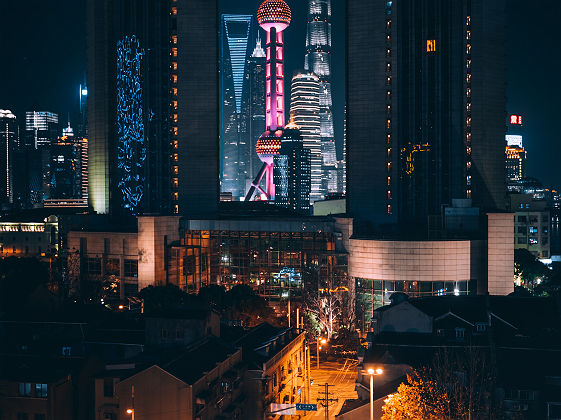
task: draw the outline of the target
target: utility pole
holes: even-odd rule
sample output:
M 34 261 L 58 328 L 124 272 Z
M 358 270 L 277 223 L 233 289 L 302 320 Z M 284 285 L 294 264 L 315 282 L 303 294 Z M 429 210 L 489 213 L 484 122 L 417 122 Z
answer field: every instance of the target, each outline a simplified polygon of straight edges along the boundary
M 317 398 L 317 402 L 320 403 L 321 406 L 325 408 L 325 420 L 329 420 L 329 406 L 330 402 L 338 402 L 338 398 L 329 398 L 329 387 L 335 385 L 330 385 L 326 383 L 322 386 L 326 387 L 324 392 L 319 392 L 319 394 L 323 395 L 323 398 Z

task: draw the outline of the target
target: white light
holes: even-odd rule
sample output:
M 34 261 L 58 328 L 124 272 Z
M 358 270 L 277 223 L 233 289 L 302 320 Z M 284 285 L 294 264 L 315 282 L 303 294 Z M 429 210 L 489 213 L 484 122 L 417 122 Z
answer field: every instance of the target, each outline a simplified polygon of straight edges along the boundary
M 455 296 L 459 296 L 459 289 L 455 288 L 457 289 L 454 289 L 454 294 Z
M 81 95 L 83 96 L 87 96 L 88 94 L 88 90 L 86 89 L 82 89 L 81 91 Z

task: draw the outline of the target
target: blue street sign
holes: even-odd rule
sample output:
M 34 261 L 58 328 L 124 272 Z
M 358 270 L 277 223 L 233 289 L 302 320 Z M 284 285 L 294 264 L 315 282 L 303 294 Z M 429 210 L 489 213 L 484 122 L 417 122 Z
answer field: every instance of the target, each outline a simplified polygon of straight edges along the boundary
M 299 411 L 317 411 L 317 404 L 296 404 L 296 410 Z

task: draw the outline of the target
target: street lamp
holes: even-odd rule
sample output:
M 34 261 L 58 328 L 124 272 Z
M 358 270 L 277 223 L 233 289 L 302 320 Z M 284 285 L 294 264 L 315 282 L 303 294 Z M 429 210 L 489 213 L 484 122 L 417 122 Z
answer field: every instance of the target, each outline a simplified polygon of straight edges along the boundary
M 379 368 L 376 369 L 370 368 L 367 371 L 370 376 L 370 420 L 374 420 L 374 404 L 373 406 L 374 398 L 374 375 L 379 375 L 383 374 L 383 370 Z
M 126 410 L 126 413 L 130 415 L 131 415 L 131 419 L 134 420 L 135 416 L 134 417 L 135 412 L 134 409 L 129 408 L 129 409 Z
M 317 337 L 317 342 L 318 340 L 316 348 L 317 350 L 317 368 L 318 370 L 320 366 L 319 357 L 319 351 L 321 350 L 321 346 L 320 343 L 324 346 L 327 342 L 328 341 L 324 338 Z

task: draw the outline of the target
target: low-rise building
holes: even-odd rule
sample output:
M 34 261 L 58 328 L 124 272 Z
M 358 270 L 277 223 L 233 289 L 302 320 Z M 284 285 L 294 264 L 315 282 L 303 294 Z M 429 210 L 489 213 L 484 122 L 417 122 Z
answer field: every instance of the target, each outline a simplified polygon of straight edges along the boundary
M 551 219 L 547 200 L 535 200 L 535 194 L 510 194 L 510 200 L 511 210 L 515 215 L 514 249 L 525 249 L 532 253 L 535 257 L 542 259 L 547 259 L 551 258 L 551 254 L 550 250 L 551 244 L 550 238 L 551 226 Z

